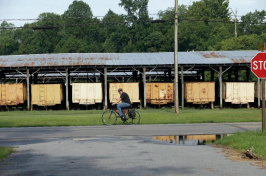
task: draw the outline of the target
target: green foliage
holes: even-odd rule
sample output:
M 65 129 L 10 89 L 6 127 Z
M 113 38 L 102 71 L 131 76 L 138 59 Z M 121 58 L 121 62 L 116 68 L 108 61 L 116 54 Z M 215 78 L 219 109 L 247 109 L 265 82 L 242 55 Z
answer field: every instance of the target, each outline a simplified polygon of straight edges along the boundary
M 16 39 L 15 34 L 15 30 L 11 29 L 9 30 L 0 30 L 0 55 L 7 55 L 12 53 L 18 49 L 19 44 Z M 14 27 L 14 25 L 5 21 L 4 20 L 1 24 L 1 28 L 7 28 Z
M 149 0 L 120 0 L 122 1 L 118 4 L 123 7 L 128 14 L 128 18 L 131 19 L 147 19 L 148 17 L 148 4 Z
M 242 34 L 248 35 L 251 34 L 255 34 L 259 35 L 263 32 L 266 33 L 266 24 L 259 24 L 265 22 L 266 18 L 266 12 L 265 10 L 259 11 L 256 10 L 254 13 L 249 13 L 244 16 L 241 17 L 241 21 L 244 23 L 241 23 L 239 27 Z M 251 23 L 253 24 L 250 24 Z
M 258 132 L 249 131 L 247 132 L 237 133 L 233 135 L 227 136 L 224 138 L 216 142 L 218 144 L 228 146 L 239 151 L 244 152 L 247 150 L 252 150 L 253 154 L 254 153 L 261 158 L 266 159 L 266 146 L 265 148 L 266 142 L 266 135 L 265 131 L 264 133 L 257 131 Z
M 218 19 L 229 20 L 229 0 L 202 0 L 200 1 L 194 1 L 192 6 L 189 7 L 189 16 L 202 19 Z
M 8 29 L 0 29 L 0 55 L 23 54 L 62 53 L 90 53 L 105 52 L 112 53 L 135 52 L 174 52 L 174 7 L 169 7 L 168 9 L 159 11 L 157 19 L 149 18 L 148 11 L 148 0 L 120 0 L 119 5 L 126 10 L 127 15 L 119 15 L 110 10 L 106 14 L 102 19 L 94 18 L 89 4 L 78 0 L 74 0 L 62 15 L 51 13 L 41 13 L 36 22 L 24 25 L 25 28 L 19 29 L 11 29 L 15 25 L 3 21 L 0 28 L 10 28 Z M 251 12 L 241 17 L 243 23 L 237 24 L 238 38 L 234 37 L 234 24 L 230 22 L 229 0 L 201 0 L 194 2 L 191 6 L 179 5 L 179 29 L 178 33 L 179 51 L 192 51 L 221 50 L 257 50 L 258 44 L 266 41 L 266 29 L 265 24 L 261 24 L 265 19 L 266 10 Z M 166 20 L 162 23 L 155 23 L 149 22 L 150 20 Z M 219 22 L 205 21 L 206 20 L 221 20 L 226 23 Z M 191 19 L 197 19 L 197 21 L 191 21 Z M 44 29 L 35 29 L 39 27 Z
M 141 116 L 141 124 L 168 124 L 191 123 L 212 123 L 235 122 L 257 122 L 261 121 L 261 110 L 257 109 L 222 109 L 224 110 L 217 109 L 213 110 L 209 109 L 189 109 L 181 110 L 179 114 L 174 113 L 174 109 L 166 108 L 161 109 L 156 109 L 138 110 Z M 0 127 L 31 127 L 54 126 L 87 126 L 102 125 L 101 116 L 104 111 L 100 110 L 96 110 L 84 111 L 78 110 L 80 111 L 17 111 L 1 112 L 0 123 Z M 122 124 L 121 122 L 116 124 Z
M 5 147 L 1 147 L 0 145 L 0 161 L 1 161 L 6 157 L 11 154 L 14 150 L 11 148 Z
M 216 50 L 257 50 L 258 46 L 259 43 L 262 42 L 261 39 L 261 37 L 256 34 L 251 34 L 253 35 L 244 35 L 237 38 L 232 38 L 224 40 L 219 43 L 216 44 L 215 47 Z M 265 35 L 264 33 L 263 35 Z

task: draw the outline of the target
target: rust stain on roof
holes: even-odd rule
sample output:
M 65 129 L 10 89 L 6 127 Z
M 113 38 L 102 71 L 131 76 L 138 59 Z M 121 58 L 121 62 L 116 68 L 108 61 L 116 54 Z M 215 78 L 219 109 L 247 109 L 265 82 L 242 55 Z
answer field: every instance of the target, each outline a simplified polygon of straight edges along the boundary
M 249 63 L 243 58 L 239 60 L 241 61 L 239 62 L 244 63 Z
M 30 66 L 34 66 L 36 64 L 33 62 L 31 62 Z
M 203 54 L 202 53 L 203 57 L 207 58 L 211 58 L 212 57 L 208 54 Z
M 104 58 L 102 57 L 98 59 L 103 60 L 111 60 L 111 59 L 106 57 Z
M 82 65 L 82 62 L 80 61 L 76 62 L 74 62 L 73 65 Z
M 50 66 L 57 66 L 58 65 L 57 62 L 47 62 L 47 65 Z
M 21 67 L 23 65 L 21 64 L 11 64 L 10 67 Z M 24 66 L 25 66 L 25 65 L 24 64 Z
M 240 63 L 240 61 L 236 59 L 230 59 L 234 62 L 232 63 Z
M 206 53 L 202 53 L 203 57 L 208 58 L 221 58 L 226 56 L 213 52 L 209 53 L 211 54 Z
M 211 54 L 210 55 L 215 58 L 221 58 L 226 56 L 219 54 L 214 53 L 216 52 L 211 52 Z
M 232 63 L 248 63 L 245 59 L 241 58 L 243 59 L 230 59 L 234 62 Z

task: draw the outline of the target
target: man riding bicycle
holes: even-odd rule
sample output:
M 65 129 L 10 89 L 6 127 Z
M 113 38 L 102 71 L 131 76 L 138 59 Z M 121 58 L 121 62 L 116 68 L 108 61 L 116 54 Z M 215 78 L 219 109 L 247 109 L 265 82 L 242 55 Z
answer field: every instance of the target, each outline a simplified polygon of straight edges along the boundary
M 127 93 L 125 92 L 123 92 L 122 88 L 119 88 L 118 91 L 119 95 L 120 93 L 120 98 L 114 103 L 111 104 L 113 105 L 117 104 L 117 109 L 119 113 L 119 116 L 122 118 L 120 119 L 126 120 L 126 117 L 124 113 L 123 115 L 122 108 L 125 108 L 130 107 L 131 104 L 130 99 Z M 121 101 L 122 99 L 122 103 L 118 104 L 117 103 Z

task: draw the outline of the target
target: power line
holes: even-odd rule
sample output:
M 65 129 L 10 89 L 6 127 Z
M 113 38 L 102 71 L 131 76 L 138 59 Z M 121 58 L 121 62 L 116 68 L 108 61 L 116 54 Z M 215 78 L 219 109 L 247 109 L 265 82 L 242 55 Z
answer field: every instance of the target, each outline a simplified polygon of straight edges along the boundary
M 109 25 L 122 24 L 141 23 L 173 23 L 174 21 L 174 19 L 170 19 L 168 20 L 145 20 L 131 21 L 113 22 L 94 22 L 79 24 L 75 24 L 52 26 L 32 26 L 14 27 L 9 27 L 5 28 L 1 27 L 0 29 L 4 30 L 5 29 L 22 29 L 27 28 L 36 30 L 43 29 L 50 29 L 59 28 L 74 27 L 81 26 L 100 25 Z M 183 21 L 202 22 L 210 22 L 229 23 L 235 23 L 235 21 L 221 20 L 216 20 L 200 19 L 182 18 L 178 18 L 179 21 Z M 236 23 L 241 24 L 242 24 L 261 25 L 266 24 L 266 22 L 258 23 L 253 23 L 251 22 L 249 23 L 237 21 Z
M 25 18 L 19 19 L 20 18 L 16 18 L 12 19 L 0 19 L 0 21 L 36 21 L 41 20 L 43 19 L 37 18 L 27 18 L 29 19 Z M 86 19 L 91 17 L 63 17 L 63 19 Z M 44 20 L 59 20 L 56 18 L 46 18 Z M 92 16 L 92 18 L 102 18 L 106 16 L 104 16 Z M 160 14 L 147 14 L 150 16 L 160 16 Z M 237 15 L 237 17 L 242 17 L 246 15 L 244 15 Z M 117 16 L 121 16 L 126 14 L 117 14 Z M 169 13 L 169 14 L 173 15 L 174 18 L 175 13 Z M 236 16 L 234 15 L 229 15 L 234 17 Z

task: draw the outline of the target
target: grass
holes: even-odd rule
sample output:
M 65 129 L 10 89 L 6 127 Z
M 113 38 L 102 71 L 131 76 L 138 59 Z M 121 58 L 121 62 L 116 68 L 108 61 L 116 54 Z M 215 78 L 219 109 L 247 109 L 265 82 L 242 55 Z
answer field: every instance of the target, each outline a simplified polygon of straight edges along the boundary
M 138 110 L 141 115 L 141 119 L 140 124 L 167 124 L 190 123 L 211 123 L 234 122 L 261 122 L 261 110 L 255 109 L 225 109 L 221 110 L 217 109 L 212 110 L 210 109 L 190 109 L 180 110 L 180 114 L 175 114 L 173 109 L 165 108 L 160 109 L 154 109 Z M 75 110 L 71 111 L 16 111 L 0 112 L 0 127 L 32 127 L 55 126 L 88 126 L 103 125 L 101 120 L 101 116 L 104 111 L 100 110 L 94 110 L 80 111 Z M 118 119 L 117 124 L 122 124 L 121 120 Z
M 216 144 L 228 146 L 232 148 L 241 152 L 245 152 L 247 150 L 251 149 L 253 153 L 254 153 L 259 157 L 263 159 L 266 159 L 266 132 L 263 133 L 258 131 L 257 132 L 251 131 L 247 131 L 249 132 L 241 132 L 228 136 L 227 136 L 220 140 L 216 141 Z
M 13 152 L 13 149 L 11 148 L 5 147 L 1 147 L 0 145 L 0 161 L 2 161 L 2 160 Z

